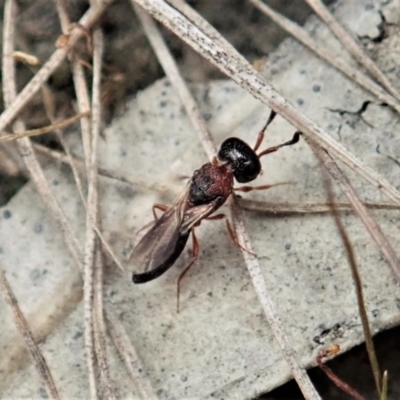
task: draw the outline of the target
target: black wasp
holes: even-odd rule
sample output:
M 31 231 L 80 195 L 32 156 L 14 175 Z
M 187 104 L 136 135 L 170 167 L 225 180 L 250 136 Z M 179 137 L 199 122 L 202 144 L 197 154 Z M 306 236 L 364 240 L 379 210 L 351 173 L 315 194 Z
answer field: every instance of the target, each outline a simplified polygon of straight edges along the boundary
M 179 308 L 179 296 L 180 282 L 190 268 L 198 258 L 199 250 L 199 245 L 194 231 L 204 219 L 213 220 L 225 218 L 224 214 L 211 215 L 222 206 L 234 190 L 247 192 L 253 190 L 263 190 L 271 187 L 271 185 L 234 187 L 234 178 L 240 183 L 247 183 L 257 178 L 261 171 L 260 157 L 276 151 L 281 147 L 298 143 L 300 132 L 295 133 L 292 140 L 256 153 L 263 140 L 265 131 L 276 115 L 275 111 L 272 111 L 266 124 L 259 134 L 257 141 L 253 149 L 243 141 L 234 137 L 226 139 L 222 144 L 216 157 L 209 163 L 204 164 L 201 168 L 195 171 L 183 191 L 170 207 L 158 204 L 153 205 L 153 212 L 155 219 L 146 233 L 134 249 L 128 264 L 136 271 L 141 273 L 134 273 L 132 279 L 135 284 L 141 284 L 155 279 L 167 271 L 175 262 L 182 252 L 191 233 L 193 241 L 193 255 L 189 264 L 180 275 L 177 281 L 177 299 Z M 229 233 L 232 240 L 240 247 L 233 232 L 228 220 L 226 220 Z M 163 215 L 157 219 L 155 209 L 164 211 Z

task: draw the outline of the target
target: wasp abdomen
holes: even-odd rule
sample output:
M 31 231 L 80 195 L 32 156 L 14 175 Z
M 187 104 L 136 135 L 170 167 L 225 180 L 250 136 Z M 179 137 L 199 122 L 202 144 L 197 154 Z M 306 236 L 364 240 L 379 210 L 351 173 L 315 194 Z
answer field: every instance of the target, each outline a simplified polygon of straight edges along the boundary
M 145 272 L 132 275 L 132 281 L 136 284 L 144 283 L 148 282 L 157 278 L 167 271 L 175 262 L 179 257 L 183 250 L 187 242 L 190 232 L 190 231 L 186 234 L 180 236 L 177 242 L 174 250 L 170 257 L 163 261 L 160 265 L 153 269 Z

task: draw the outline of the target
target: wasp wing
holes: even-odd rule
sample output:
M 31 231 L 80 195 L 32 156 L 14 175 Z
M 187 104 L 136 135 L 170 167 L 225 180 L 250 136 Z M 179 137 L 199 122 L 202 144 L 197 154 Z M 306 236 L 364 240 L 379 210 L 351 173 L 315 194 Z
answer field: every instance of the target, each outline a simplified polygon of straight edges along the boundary
M 134 249 L 128 263 L 128 269 L 138 275 L 155 270 L 161 266 L 164 270 L 160 274 L 166 270 L 172 265 L 174 261 L 170 261 L 179 248 L 178 243 L 182 246 L 181 252 L 187 240 L 189 233 L 187 233 L 185 243 L 183 243 L 182 235 L 180 231 L 189 189 L 189 183 L 185 189 L 175 202 L 171 206 L 160 218 L 152 223 L 145 234 L 141 239 Z M 175 259 L 179 256 L 180 253 L 176 255 Z M 171 264 L 168 266 L 164 265 L 167 263 Z
M 201 221 L 209 216 L 221 206 L 221 198 L 218 198 L 211 202 L 210 203 L 192 207 L 186 210 L 184 216 L 181 226 L 181 234 L 185 234 L 186 232 L 190 232 L 193 228 L 199 225 Z
M 161 275 L 171 267 L 184 249 L 190 233 L 192 229 L 219 207 L 220 203 L 218 199 L 208 204 L 193 207 L 185 209 L 190 186 L 190 182 L 181 195 L 174 203 L 150 228 L 134 249 L 129 261 L 129 270 L 134 270 L 133 279 L 134 283 L 144 283 L 154 279 Z

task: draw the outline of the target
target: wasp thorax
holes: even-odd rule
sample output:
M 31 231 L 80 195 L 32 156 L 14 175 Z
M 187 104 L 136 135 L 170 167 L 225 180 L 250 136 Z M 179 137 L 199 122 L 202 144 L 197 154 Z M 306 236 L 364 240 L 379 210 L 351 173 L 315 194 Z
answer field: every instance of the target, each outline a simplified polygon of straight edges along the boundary
M 253 149 L 243 141 L 237 138 L 229 138 L 223 142 L 218 153 L 218 158 L 222 161 L 230 164 L 235 178 L 239 183 L 244 183 L 249 182 L 255 179 L 261 171 L 261 164 L 257 155 Z
M 194 173 L 192 179 L 189 191 L 189 200 L 195 207 L 204 204 L 208 204 L 218 199 L 223 203 L 232 192 L 233 184 L 233 178 L 231 170 L 226 167 L 226 165 L 214 165 L 210 163 L 207 163 Z

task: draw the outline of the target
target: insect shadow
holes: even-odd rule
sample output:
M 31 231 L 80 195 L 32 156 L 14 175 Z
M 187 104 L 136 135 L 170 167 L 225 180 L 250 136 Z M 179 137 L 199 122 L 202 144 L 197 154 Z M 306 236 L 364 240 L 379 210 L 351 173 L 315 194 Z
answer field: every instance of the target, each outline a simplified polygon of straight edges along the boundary
M 160 204 L 153 205 L 154 221 L 134 249 L 129 260 L 129 267 L 135 271 L 132 277 L 134 284 L 140 284 L 145 283 L 157 278 L 168 270 L 175 262 L 181 254 L 191 233 L 193 242 L 193 252 L 191 261 L 181 273 L 177 280 L 177 309 L 179 313 L 179 298 L 181 281 L 198 258 L 199 252 L 199 245 L 194 229 L 199 226 L 202 220 L 219 220 L 225 218 L 229 235 L 232 241 L 239 247 L 243 249 L 238 242 L 230 223 L 225 214 L 211 215 L 224 204 L 233 191 L 248 192 L 254 190 L 265 190 L 275 185 L 248 186 L 234 187 L 234 179 L 240 183 L 250 182 L 257 178 L 261 171 L 260 157 L 272 153 L 284 146 L 292 145 L 298 142 L 301 132 L 296 132 L 291 140 L 256 153 L 262 143 L 266 129 L 276 116 L 275 112 L 271 111 L 268 121 L 260 132 L 253 148 L 240 139 L 233 137 L 227 139 L 222 143 L 217 156 L 209 163 L 204 164 L 201 168 L 195 171 L 182 192 L 170 207 Z M 164 212 L 161 217 L 157 218 L 156 208 Z

